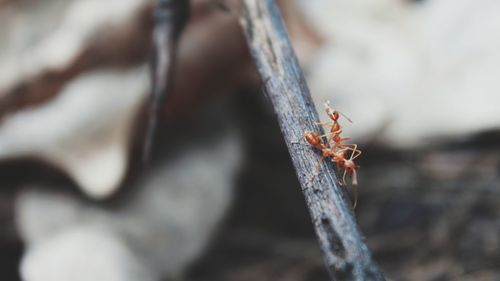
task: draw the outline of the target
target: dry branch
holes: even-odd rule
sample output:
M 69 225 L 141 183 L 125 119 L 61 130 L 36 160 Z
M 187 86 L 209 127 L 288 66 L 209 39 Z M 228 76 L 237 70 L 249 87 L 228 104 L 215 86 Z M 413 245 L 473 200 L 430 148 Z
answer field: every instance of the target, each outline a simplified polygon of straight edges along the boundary
M 266 93 L 273 105 L 286 143 L 298 176 L 313 222 L 322 252 L 330 275 L 332 280 L 385 280 L 383 275 L 372 258 L 357 225 L 350 205 L 347 201 L 334 173 L 333 166 L 323 162 L 318 175 L 311 179 L 315 172 L 320 155 L 307 145 L 292 144 L 292 141 L 299 139 L 304 132 L 322 130 L 314 124 L 318 117 L 303 74 L 291 46 L 278 9 L 274 0 L 243 0 L 239 12 L 239 19 L 247 39 L 248 44 L 264 84 Z
M 154 137 L 155 132 L 161 109 L 169 92 L 171 92 L 172 87 L 174 63 L 179 38 L 186 23 L 189 16 L 189 0 L 158 0 L 154 9 L 153 52 L 153 57 L 151 62 L 153 86 L 150 105 L 148 115 L 148 124 L 143 154 L 143 161 L 147 161 Z

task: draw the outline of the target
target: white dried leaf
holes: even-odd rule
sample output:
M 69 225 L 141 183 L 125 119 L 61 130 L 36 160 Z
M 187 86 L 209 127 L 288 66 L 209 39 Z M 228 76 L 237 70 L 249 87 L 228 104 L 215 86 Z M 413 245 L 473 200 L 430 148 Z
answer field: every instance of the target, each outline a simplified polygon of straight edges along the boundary
M 328 40 L 310 66 L 309 82 L 319 109 L 324 100 L 331 99 L 334 106 L 349 115 L 356 123 L 346 127 L 346 133 L 355 137 L 367 136 L 374 134 L 393 145 L 421 145 L 427 138 L 444 137 L 456 137 L 489 129 L 499 128 L 500 112 L 497 105 L 500 101 L 500 81 L 497 76 L 500 71 L 500 39 L 492 35 L 500 33 L 500 2 L 492 0 L 478 2 L 473 0 L 442 0 L 411 4 L 407 1 L 381 0 L 320 0 L 316 1 L 298 1 L 308 17 Z
M 149 89 L 149 78 L 146 66 L 130 70 L 100 70 L 84 74 L 71 81 L 54 99 L 39 106 L 19 111 L 5 119 L 0 125 L 0 159 L 28 156 L 36 157 L 53 164 L 70 175 L 88 195 L 94 198 L 103 198 L 113 193 L 122 181 L 128 161 L 128 149 L 132 125 L 138 109 Z
M 125 26 L 131 19 L 136 11 L 149 0 L 75 0 L 69 1 L 52 0 L 48 1 L 29 1 L 26 5 L 19 4 L 3 7 L 0 11 L 0 62 L 0 94 L 24 80 L 47 70 L 59 70 L 72 62 L 95 34 L 112 26 Z
M 235 132 L 231 132 L 213 141 L 199 143 L 184 150 L 176 157 L 163 162 L 136 184 L 129 196 L 112 205 L 101 206 L 75 196 L 66 191 L 44 190 L 41 186 L 32 187 L 21 190 L 16 202 L 16 221 L 19 232 L 27 245 L 27 251 L 23 259 L 22 273 L 29 281 L 90 280 L 97 281 L 120 280 L 151 280 L 149 279 L 134 279 L 135 275 L 121 279 L 108 279 L 103 274 L 111 276 L 120 276 L 133 269 L 140 272 L 145 271 L 147 276 L 166 277 L 176 276 L 192 261 L 198 256 L 207 244 L 230 203 L 235 174 L 239 169 L 242 157 L 241 140 Z M 84 276 L 89 279 L 68 279 L 67 276 Z M 101 261 L 97 264 L 92 261 L 85 264 L 84 260 L 95 258 Z M 94 244 L 102 245 L 97 248 Z
M 154 275 L 124 243 L 123 239 L 105 225 L 78 227 L 70 229 L 30 249 L 23 259 L 20 268 L 22 278 L 26 281 L 65 281 L 69 280 L 76 281 L 134 281 L 138 280 L 145 281 L 161 280 L 158 276 Z

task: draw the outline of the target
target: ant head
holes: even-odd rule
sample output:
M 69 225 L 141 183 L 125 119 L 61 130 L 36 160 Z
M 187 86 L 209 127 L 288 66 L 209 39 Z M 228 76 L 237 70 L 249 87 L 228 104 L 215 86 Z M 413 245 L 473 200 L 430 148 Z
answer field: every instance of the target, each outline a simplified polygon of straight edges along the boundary
M 307 132 L 304 137 L 305 137 L 306 141 L 310 144 L 317 147 L 318 146 L 322 145 L 322 140 L 320 136 L 312 132 Z
M 335 155 L 335 151 L 331 149 L 326 148 L 326 149 L 323 150 L 323 156 L 326 157 L 330 157 Z
M 331 108 L 329 100 L 324 103 L 324 105 L 326 112 L 330 119 L 334 120 L 332 121 L 337 121 L 339 118 L 339 113 Z
M 340 116 L 339 117 L 339 112 L 335 111 L 328 113 L 329 116 L 333 121 L 337 121 L 338 120 Z

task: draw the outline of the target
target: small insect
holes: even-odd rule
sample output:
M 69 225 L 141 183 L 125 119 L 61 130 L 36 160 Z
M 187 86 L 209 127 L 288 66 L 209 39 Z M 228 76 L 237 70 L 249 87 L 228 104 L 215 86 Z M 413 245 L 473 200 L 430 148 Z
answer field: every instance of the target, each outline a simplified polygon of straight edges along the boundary
M 342 127 L 339 122 L 340 117 L 341 115 L 352 124 L 352 120 L 344 114 L 340 112 L 335 110 L 330 106 L 330 102 L 326 101 L 324 104 L 327 115 L 331 120 L 331 122 L 316 122 L 317 125 L 325 126 L 330 127 L 329 132 L 323 136 L 328 136 L 328 141 L 329 143 L 333 142 L 334 144 L 333 149 L 340 148 L 340 149 L 348 147 L 353 145 L 347 145 L 343 143 L 351 139 L 349 138 L 341 138 L 342 131 Z
M 325 158 L 332 157 L 335 155 L 335 151 L 333 149 L 329 148 L 327 144 L 325 144 L 321 136 L 313 132 L 307 131 L 299 140 L 291 142 L 294 143 L 298 143 L 301 139 L 305 139 L 310 145 L 317 149 L 322 151 L 322 155 L 318 163 L 318 168 L 319 170 L 319 166 L 324 159 Z
M 353 206 L 356 207 L 357 203 L 357 187 L 358 183 L 357 174 L 357 169 L 360 167 L 353 161 L 363 153 L 358 148 L 357 144 L 347 144 L 346 142 L 351 139 L 342 137 L 342 127 L 339 122 L 340 115 L 344 116 L 349 122 L 353 123 L 347 116 L 331 108 L 329 102 L 325 102 L 325 109 L 328 116 L 331 120 L 330 122 L 318 122 L 315 124 L 329 127 L 329 133 L 322 135 L 309 131 L 308 131 L 298 140 L 291 143 L 297 143 L 304 138 L 312 147 L 321 151 L 322 155 L 318 163 L 318 167 L 325 158 L 330 158 L 332 162 L 336 164 L 338 170 L 343 170 L 342 183 L 346 186 L 346 176 L 348 173 L 351 179 L 351 184 L 354 189 L 354 202 Z M 326 142 L 322 139 L 326 137 Z

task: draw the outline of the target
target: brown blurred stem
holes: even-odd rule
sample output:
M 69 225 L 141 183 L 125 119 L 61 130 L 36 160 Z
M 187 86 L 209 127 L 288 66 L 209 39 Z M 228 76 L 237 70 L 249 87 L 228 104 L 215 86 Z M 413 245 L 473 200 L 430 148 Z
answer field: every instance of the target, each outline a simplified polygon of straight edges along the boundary
M 332 280 L 385 280 L 383 275 L 372 258 L 356 223 L 350 204 L 345 198 L 344 193 L 338 183 L 332 166 L 323 161 L 318 175 L 314 176 L 320 155 L 307 144 L 293 144 L 293 140 L 297 140 L 307 131 L 317 131 L 322 130 L 313 123 L 319 119 L 308 89 L 304 76 L 292 48 L 275 0 L 242 0 L 238 5 L 238 16 L 246 37 L 248 45 L 255 61 L 267 94 L 273 105 L 284 139 L 286 143 L 306 200 L 328 271 Z
M 152 90 L 149 104 L 148 105 L 148 118 L 144 148 L 143 153 L 143 162 L 147 163 L 153 142 L 162 106 L 173 87 L 173 75 L 176 55 L 179 38 L 186 24 L 189 14 L 189 0 L 157 0 L 154 10 L 153 49 L 153 56 L 151 61 L 152 73 Z

